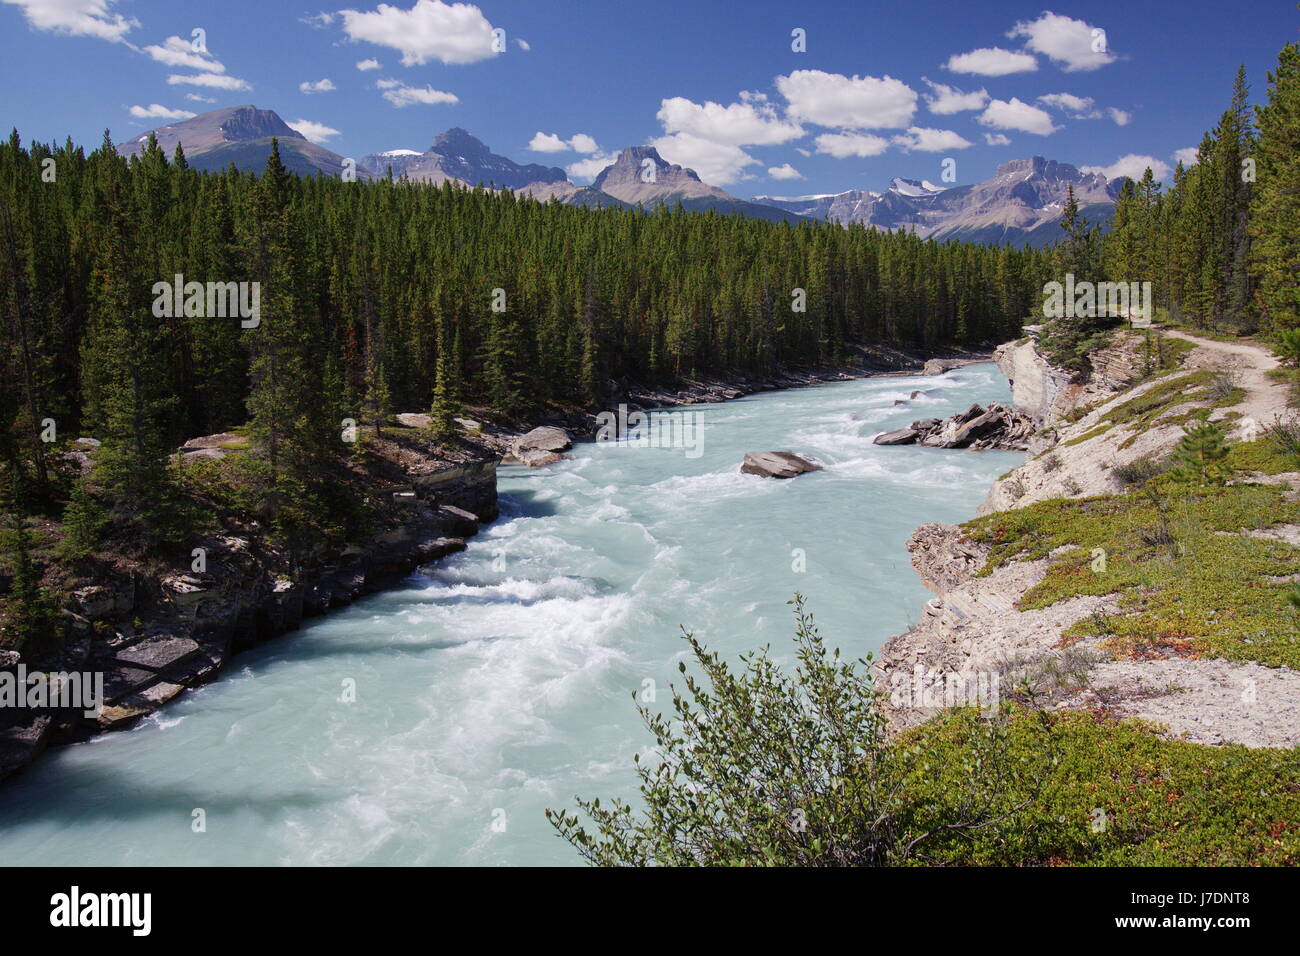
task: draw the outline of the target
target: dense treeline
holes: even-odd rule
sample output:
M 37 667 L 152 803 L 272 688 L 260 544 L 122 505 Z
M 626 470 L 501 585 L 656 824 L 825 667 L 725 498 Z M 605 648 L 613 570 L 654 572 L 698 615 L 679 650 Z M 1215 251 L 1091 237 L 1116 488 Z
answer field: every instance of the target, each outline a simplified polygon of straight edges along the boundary
M 1152 281 L 1156 303 L 1172 320 L 1207 329 L 1279 335 L 1300 325 L 1300 46 L 1291 42 L 1281 50 L 1277 70 L 1268 74 L 1267 102 L 1250 109 L 1244 68 L 1238 72 L 1230 103 L 1214 129 L 1203 135 L 1194 165 L 1178 164 L 1167 191 L 1148 170 L 1140 182 L 1126 181 L 1108 234 L 1101 244 L 1101 272 L 1112 281 Z
M 267 494 L 289 500 L 327 457 L 340 455 L 339 426 L 347 417 L 373 425 L 395 410 L 433 409 L 439 429 L 463 403 L 518 417 L 546 403 L 599 405 L 612 382 L 839 361 L 854 344 L 882 342 L 919 346 L 996 341 L 1018 330 L 1051 266 L 1042 251 L 923 241 L 914 236 L 812 222 L 795 226 L 711 214 L 586 210 L 453 186 L 299 178 L 286 172 L 275 150 L 263 174 L 194 172 L 179 148 L 169 160 L 153 141 L 139 158 L 124 160 L 108 140 L 89 156 L 73 145 L 23 147 L 16 132 L 0 148 L 0 302 L 9 343 L 0 406 L 0 462 L 8 491 L 29 504 L 53 500 L 48 455 L 59 444 L 42 440 L 43 421 L 53 420 L 61 437 L 92 436 L 102 441 L 93 482 L 97 502 L 123 518 L 156 510 L 167 497 L 167 451 L 190 437 L 246 425 L 264 467 Z M 258 283 L 260 312 L 255 327 L 193 307 L 158 310 L 154 286 L 178 275 L 187 283 Z

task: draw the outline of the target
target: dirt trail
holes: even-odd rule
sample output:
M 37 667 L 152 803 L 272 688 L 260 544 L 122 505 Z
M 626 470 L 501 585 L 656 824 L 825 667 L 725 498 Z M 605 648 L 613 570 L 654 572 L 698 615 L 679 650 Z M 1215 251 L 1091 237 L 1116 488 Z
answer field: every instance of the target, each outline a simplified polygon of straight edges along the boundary
M 1288 386 L 1269 377 L 1268 372 L 1280 366 L 1279 360 L 1264 347 L 1250 342 L 1223 342 L 1199 337 L 1179 331 L 1165 330 L 1166 335 L 1193 343 L 1196 347 L 1187 357 L 1184 364 L 1185 368 L 1200 369 L 1232 368 L 1240 375 L 1242 388 L 1246 393 L 1245 401 L 1225 411 L 1238 411 L 1243 418 L 1237 431 L 1243 432 L 1250 427 L 1248 422 L 1252 420 L 1258 428 L 1263 428 L 1288 415 Z

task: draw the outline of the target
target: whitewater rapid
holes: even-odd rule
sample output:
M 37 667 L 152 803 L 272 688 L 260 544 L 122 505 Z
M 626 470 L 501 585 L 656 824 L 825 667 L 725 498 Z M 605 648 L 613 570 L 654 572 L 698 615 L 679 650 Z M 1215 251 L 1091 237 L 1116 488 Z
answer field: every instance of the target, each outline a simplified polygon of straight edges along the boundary
M 668 707 L 687 628 L 730 658 L 765 644 L 788 660 L 791 632 L 789 598 L 802 591 L 828 644 L 860 657 L 916 621 L 927 595 L 910 568 L 904 542 L 918 523 L 971 518 L 992 480 L 1024 459 L 1020 454 L 874 446 L 871 437 L 921 417 L 944 417 L 978 401 L 1009 400 L 1008 386 L 992 365 L 975 365 L 935 378 L 876 378 L 776 393 L 655 414 L 697 415 L 704 439 L 697 458 L 680 449 L 581 443 L 570 460 L 543 470 L 504 466 L 500 471 L 501 518 L 472 538 L 466 551 L 410 577 L 403 586 L 368 598 L 235 658 L 220 681 L 186 695 L 133 729 L 53 751 L 0 789 L 0 864 L 571 864 L 579 861 L 544 822 L 543 807 L 573 807 L 573 796 L 634 796 L 632 756 L 648 743 L 631 696 L 653 688 L 659 707 Z M 785 482 L 739 474 L 745 451 L 786 450 L 815 457 L 826 469 Z

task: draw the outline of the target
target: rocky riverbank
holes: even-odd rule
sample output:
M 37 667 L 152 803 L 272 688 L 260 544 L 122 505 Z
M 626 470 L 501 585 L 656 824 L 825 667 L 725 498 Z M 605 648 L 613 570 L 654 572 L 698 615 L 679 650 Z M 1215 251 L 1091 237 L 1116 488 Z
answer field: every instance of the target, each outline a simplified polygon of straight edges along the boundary
M 21 673 L 31 688 L 49 684 L 48 674 L 89 675 L 103 683 L 102 707 L 92 715 L 51 695 L 39 705 L 0 707 L 0 779 L 22 768 L 49 746 L 82 740 L 100 733 L 127 728 L 187 690 L 213 680 L 236 653 L 299 626 L 303 621 L 399 582 L 417 567 L 463 549 L 480 524 L 497 517 L 496 454 L 489 448 L 468 441 L 452 456 L 426 442 L 417 429 L 398 427 L 370 443 L 363 475 L 376 528 L 362 540 L 302 556 L 295 564 L 267 538 L 259 524 L 221 515 L 222 531 L 202 537 L 182 566 L 172 567 L 116 556 L 93 559 L 69 583 L 70 604 L 63 610 L 66 637 L 61 646 L 44 653 L 7 656 L 0 671 L 12 684 Z M 186 462 L 224 459 L 237 434 L 190 441 L 177 454 Z
M 1207 493 L 1173 522 L 1168 499 L 1139 487 L 1166 463 L 1190 421 L 1220 421 L 1234 439 L 1253 439 L 1261 424 L 1288 415 L 1286 388 L 1266 375 L 1277 362 L 1266 349 L 1250 343 L 1226 344 L 1171 332 L 1190 345 L 1179 366 L 1143 373 L 1147 336 L 1123 331 L 1094 359 L 1092 376 L 1078 376 L 1052 367 L 1028 338 L 999 348 L 996 361 L 1012 383 L 1017 408 L 1039 426 L 1029 440 L 1030 459 L 996 482 L 980 512 L 987 518 L 961 526 L 927 524 L 916 530 L 908 545 L 914 569 L 934 595 L 916 626 L 886 642 L 875 665 L 878 686 L 889 695 L 890 724 L 899 729 L 914 726 L 940 712 L 944 688 L 957 688 L 956 703 L 977 703 L 961 690 L 996 684 L 1003 698 L 1149 721 L 1166 735 L 1205 744 L 1239 743 L 1254 747 L 1300 746 L 1300 673 L 1292 666 L 1285 633 L 1296 630 L 1280 589 L 1287 576 L 1259 578 L 1226 565 L 1231 557 L 1213 554 L 1215 535 L 1271 543 L 1257 552 L 1285 569 L 1300 542 L 1300 527 L 1280 513 L 1300 498 L 1300 473 L 1273 467 L 1268 474 L 1243 469 L 1224 491 Z M 1250 588 L 1256 602 L 1278 602 L 1266 628 L 1251 637 L 1229 642 L 1234 620 L 1258 608 L 1233 609 L 1230 600 Z M 1167 598 L 1161 588 L 1185 585 L 1185 564 L 1197 560 L 1221 576 L 1181 603 Z M 1217 502 L 1269 490 L 1281 505 L 1277 512 L 1209 510 Z M 1108 559 L 1140 584 L 1077 584 L 1077 576 L 1106 573 Z M 999 517 L 1042 502 L 1048 510 L 1024 523 Z M 1001 544 L 1002 541 L 1048 542 L 1039 552 L 1015 553 Z M 1112 548 L 1085 549 L 1069 541 L 1101 540 L 1102 530 L 1117 542 Z M 1053 501 L 1093 501 L 1079 509 L 1049 508 Z M 937 688 L 940 693 L 918 698 L 917 686 Z M 1159 623 L 1156 613 L 1174 615 L 1174 624 Z
M 617 413 L 620 407 L 630 412 L 724 402 L 759 393 L 870 377 L 934 375 L 966 365 L 991 361 L 992 350 L 945 348 L 921 350 L 880 345 L 856 347 L 846 362 L 837 365 L 805 369 L 783 368 L 766 376 L 737 371 L 710 379 L 685 377 L 666 385 L 635 384 L 623 388 L 610 381 L 602 405 L 604 410 Z M 559 454 L 563 449 L 540 449 L 526 461 L 516 454 L 516 443 L 526 431 L 538 425 L 559 428 L 576 438 L 593 438 L 602 427 L 596 410 L 557 410 L 539 417 L 525 428 L 477 421 L 468 423 L 477 439 L 494 448 L 507 462 L 545 465 L 559 459 L 546 456 Z

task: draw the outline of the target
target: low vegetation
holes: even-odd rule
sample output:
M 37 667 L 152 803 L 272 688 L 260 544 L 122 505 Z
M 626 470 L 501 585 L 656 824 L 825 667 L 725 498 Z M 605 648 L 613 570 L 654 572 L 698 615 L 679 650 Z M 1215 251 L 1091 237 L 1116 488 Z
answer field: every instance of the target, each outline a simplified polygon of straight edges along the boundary
M 738 671 L 686 634 L 699 678 L 683 664 L 685 688 L 674 691 L 671 717 L 637 706 L 655 744 L 638 762 L 640 804 L 578 800 L 579 812 L 546 811 L 552 826 L 589 862 L 600 865 L 1291 865 L 1300 859 L 1300 753 L 1290 751 L 1213 748 L 1161 739 L 1139 722 L 1115 722 L 1100 714 L 1051 712 L 1006 702 L 996 709 L 956 708 L 903 735 L 888 736 L 868 664 L 827 650 L 799 597 L 795 597 L 797 666 L 789 674 L 762 651 L 743 658 Z

